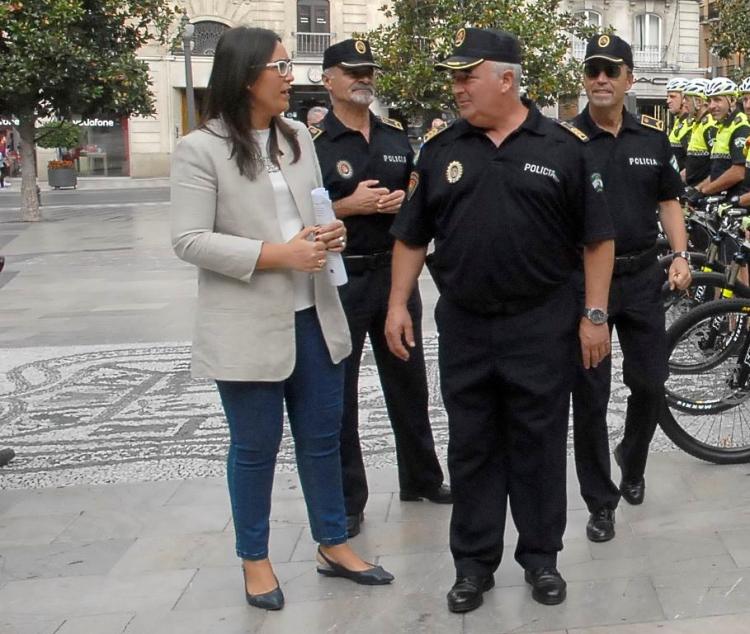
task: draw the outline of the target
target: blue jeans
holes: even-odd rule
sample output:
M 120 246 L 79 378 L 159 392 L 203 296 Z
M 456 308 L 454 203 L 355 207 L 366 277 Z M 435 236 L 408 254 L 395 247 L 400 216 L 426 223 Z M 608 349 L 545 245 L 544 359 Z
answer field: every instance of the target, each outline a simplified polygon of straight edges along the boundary
M 290 378 L 277 382 L 240 382 L 216 381 L 229 427 L 230 445 L 228 456 L 228 483 L 235 529 L 237 555 L 243 559 L 258 560 L 267 558 L 272 487 L 276 458 L 282 436 L 283 410 L 285 402 L 295 445 L 297 467 L 307 507 L 312 536 L 316 542 L 325 545 L 346 543 L 347 535 L 339 453 L 339 441 L 343 407 L 344 363 L 333 364 L 323 337 L 315 310 L 311 308 L 295 314 L 296 364 Z

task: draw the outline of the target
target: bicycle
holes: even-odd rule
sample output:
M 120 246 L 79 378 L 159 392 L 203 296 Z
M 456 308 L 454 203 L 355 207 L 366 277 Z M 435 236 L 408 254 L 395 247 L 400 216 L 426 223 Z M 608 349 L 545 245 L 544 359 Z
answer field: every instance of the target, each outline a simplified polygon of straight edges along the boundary
M 719 464 L 750 463 L 750 337 L 748 333 L 750 322 L 750 298 L 714 300 L 697 307 L 680 317 L 667 332 L 670 375 L 665 385 L 666 405 L 664 413 L 659 422 L 666 435 L 681 449 L 694 457 Z

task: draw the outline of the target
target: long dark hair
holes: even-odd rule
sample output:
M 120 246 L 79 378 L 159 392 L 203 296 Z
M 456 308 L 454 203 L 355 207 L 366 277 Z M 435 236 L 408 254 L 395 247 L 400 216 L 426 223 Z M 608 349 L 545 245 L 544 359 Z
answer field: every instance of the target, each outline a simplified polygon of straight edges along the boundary
M 236 160 L 240 173 L 254 180 L 262 167 L 261 151 L 255 138 L 251 133 L 252 127 L 250 114 L 253 107 L 252 98 L 248 89 L 258 78 L 264 67 L 271 59 L 274 50 L 281 38 L 274 32 L 265 28 L 238 27 L 226 30 L 219 40 L 209 81 L 206 110 L 199 128 L 213 132 L 206 124 L 210 119 L 221 119 L 228 129 L 228 139 L 232 147 L 231 156 Z M 269 146 L 269 156 L 278 167 L 278 158 L 282 153 L 278 145 L 277 132 L 282 134 L 293 149 L 293 163 L 299 159 L 301 151 L 295 130 L 280 115 L 272 119 Z

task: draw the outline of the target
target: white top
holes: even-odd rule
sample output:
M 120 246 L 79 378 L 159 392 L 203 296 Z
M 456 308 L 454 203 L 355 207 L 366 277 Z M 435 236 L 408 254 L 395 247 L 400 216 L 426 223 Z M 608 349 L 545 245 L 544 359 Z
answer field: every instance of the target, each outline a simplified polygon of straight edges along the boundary
M 268 150 L 268 143 L 270 135 L 270 129 L 251 131 L 258 142 L 261 153 L 261 157 L 273 188 L 277 216 L 282 236 L 285 241 L 289 240 L 303 228 L 303 223 L 298 209 L 281 170 L 276 166 L 270 158 Z M 292 271 L 294 287 L 294 300 L 295 312 L 315 306 L 313 279 L 309 274 L 299 271 Z

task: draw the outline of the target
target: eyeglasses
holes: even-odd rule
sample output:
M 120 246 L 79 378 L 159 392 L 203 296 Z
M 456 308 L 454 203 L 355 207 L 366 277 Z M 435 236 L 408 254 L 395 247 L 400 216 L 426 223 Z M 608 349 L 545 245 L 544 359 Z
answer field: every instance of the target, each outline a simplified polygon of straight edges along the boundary
M 278 60 L 274 62 L 270 62 L 261 66 L 265 68 L 275 68 L 281 77 L 285 77 L 289 75 L 292 70 L 293 66 L 293 62 L 290 60 Z
M 584 64 L 584 73 L 587 78 L 595 80 L 603 71 L 609 79 L 614 79 L 620 76 L 622 69 L 622 64 L 617 63 L 604 60 L 594 60 Z

